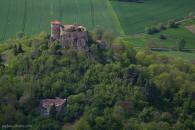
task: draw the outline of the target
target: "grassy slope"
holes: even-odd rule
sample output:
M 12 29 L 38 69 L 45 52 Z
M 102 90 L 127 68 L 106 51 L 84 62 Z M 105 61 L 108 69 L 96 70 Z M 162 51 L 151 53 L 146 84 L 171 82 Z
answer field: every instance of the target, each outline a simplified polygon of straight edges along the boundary
M 1 0 L 0 3 L 0 41 L 5 40 L 9 38 L 14 38 L 16 33 L 20 31 L 24 30 L 27 35 L 31 36 L 39 33 L 43 31 L 48 32 L 50 31 L 50 21 L 55 20 L 62 21 L 63 24 L 82 24 L 86 25 L 89 30 L 93 30 L 94 26 L 99 25 L 103 26 L 107 30 L 112 30 L 117 33 L 119 33 L 119 30 L 116 25 L 115 20 L 109 8 L 106 3 L 106 0 L 86 0 L 82 1 L 78 0 L 25 0 Z
M 123 38 L 126 40 L 131 42 L 134 46 L 139 47 L 144 47 L 147 40 L 151 40 L 156 41 L 154 42 L 158 44 L 161 43 L 166 47 L 177 47 L 177 42 L 179 38 L 184 38 L 186 41 L 186 48 L 195 48 L 195 34 L 194 34 L 185 28 L 183 27 L 187 25 L 191 25 L 195 24 L 195 20 L 191 20 L 193 21 L 188 21 L 181 24 L 179 28 L 173 29 L 169 29 L 162 31 L 162 32 L 151 35 L 145 34 L 144 35 L 139 37 L 140 36 L 133 38 Z M 185 60 L 190 61 L 194 59 L 195 59 L 195 52 L 190 52 L 172 51 L 155 51 L 161 54 L 169 55 L 172 56 L 180 58 Z M 164 35 L 168 38 L 165 40 L 163 40 L 159 39 L 159 37 L 162 33 Z
M 195 52 L 188 52 L 174 51 L 158 51 L 157 53 L 171 56 L 179 58 L 184 60 L 189 61 L 195 60 Z
M 158 44 L 162 43 L 164 47 L 177 47 L 177 43 L 180 38 L 184 38 L 186 41 L 186 48 L 195 48 L 195 34 L 194 34 L 185 28 L 184 26 L 189 25 L 195 24 L 195 20 L 191 21 L 189 21 L 181 24 L 179 28 L 168 29 L 152 35 L 144 34 L 143 36 L 135 38 L 127 38 L 129 37 L 123 38 L 126 40 L 132 42 L 134 46 L 141 47 L 145 46 L 146 41 L 148 40 L 152 40 L 156 42 Z M 159 39 L 159 37 L 162 33 L 164 35 L 168 38 L 165 40 Z
M 143 32 L 145 27 L 148 26 L 155 25 L 162 22 L 166 22 L 170 19 L 179 19 L 185 16 L 191 11 L 195 11 L 195 1 L 193 0 L 176 0 L 178 1 L 170 0 L 152 0 L 144 3 L 124 2 L 119 2 L 113 1 L 112 4 L 118 16 L 122 26 L 126 34 L 134 34 Z

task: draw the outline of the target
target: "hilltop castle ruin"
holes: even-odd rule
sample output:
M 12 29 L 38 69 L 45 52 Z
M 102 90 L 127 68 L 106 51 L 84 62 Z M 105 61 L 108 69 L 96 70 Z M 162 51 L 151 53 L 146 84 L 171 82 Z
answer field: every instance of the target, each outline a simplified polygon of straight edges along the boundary
M 51 21 L 51 39 L 52 41 L 56 41 L 60 43 L 63 49 L 64 48 L 69 48 L 67 47 L 73 46 L 75 49 L 80 50 L 80 49 L 89 50 L 88 45 L 87 47 L 88 39 L 88 32 L 85 26 L 83 25 L 62 25 L 61 22 L 57 21 L 53 21 L 52 23 Z

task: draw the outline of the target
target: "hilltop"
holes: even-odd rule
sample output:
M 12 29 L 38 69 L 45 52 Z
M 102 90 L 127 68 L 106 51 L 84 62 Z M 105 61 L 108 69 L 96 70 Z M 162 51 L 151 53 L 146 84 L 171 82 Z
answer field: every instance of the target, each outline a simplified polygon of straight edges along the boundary
M 130 43 L 126 42 L 119 38 L 115 37 L 109 38 L 113 35 L 108 32 L 103 32 L 101 36 L 97 31 L 92 34 L 92 42 L 88 43 L 89 51 L 82 49 L 78 50 L 73 47 L 64 48 L 57 42 L 50 42 L 50 35 L 43 33 L 37 36 L 29 38 L 25 36 L 18 39 L 6 42 L 0 45 L 1 49 L 1 54 L 6 54 L 7 62 L 1 61 L 0 72 L 0 97 L 1 101 L 0 110 L 0 124 L 30 124 L 31 129 L 53 130 L 64 129 L 100 129 L 149 129 L 194 129 L 193 120 L 194 96 L 195 92 L 194 88 L 195 76 L 195 66 L 185 61 L 158 54 L 146 49 L 137 51 L 132 47 Z M 62 112 L 56 112 L 55 107 L 49 112 L 49 116 L 42 116 L 37 110 L 41 99 L 46 99 L 52 100 L 56 97 L 67 99 Z M 106 48 L 102 48 L 95 42 L 97 37 L 106 41 Z

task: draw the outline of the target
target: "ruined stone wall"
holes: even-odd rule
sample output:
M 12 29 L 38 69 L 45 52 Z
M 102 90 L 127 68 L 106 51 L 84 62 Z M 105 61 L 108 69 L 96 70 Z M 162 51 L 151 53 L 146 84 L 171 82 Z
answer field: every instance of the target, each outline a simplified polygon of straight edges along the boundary
M 51 42 L 57 41 L 58 42 L 61 44 L 62 48 L 67 48 L 71 46 L 78 50 L 83 49 L 88 51 L 89 49 L 87 44 L 88 42 L 88 33 L 86 28 L 82 25 L 67 25 L 63 26 L 59 21 L 54 21 L 52 22 L 51 23 Z
M 61 32 L 60 40 L 59 40 L 62 47 L 63 48 L 67 48 L 71 46 L 72 46 L 76 49 L 78 50 L 83 49 L 87 51 L 89 50 L 87 43 L 88 43 L 88 34 L 86 30 L 85 32 L 79 31 L 68 32 L 62 31 L 64 32 Z
M 61 24 L 51 24 L 51 37 L 54 39 L 59 39 L 60 37 L 60 30 Z

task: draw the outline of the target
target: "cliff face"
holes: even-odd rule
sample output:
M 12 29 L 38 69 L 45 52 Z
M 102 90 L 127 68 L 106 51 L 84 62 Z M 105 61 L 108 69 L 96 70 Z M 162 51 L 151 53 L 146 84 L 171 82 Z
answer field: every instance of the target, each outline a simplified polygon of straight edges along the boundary
M 89 50 L 89 48 L 87 44 L 88 42 L 88 35 L 87 31 L 85 32 L 80 31 L 66 32 L 64 31 L 63 33 L 62 31 L 59 41 L 62 47 L 63 48 L 67 48 L 71 46 L 72 46 L 76 49 L 78 50 L 83 49 L 87 51 Z

